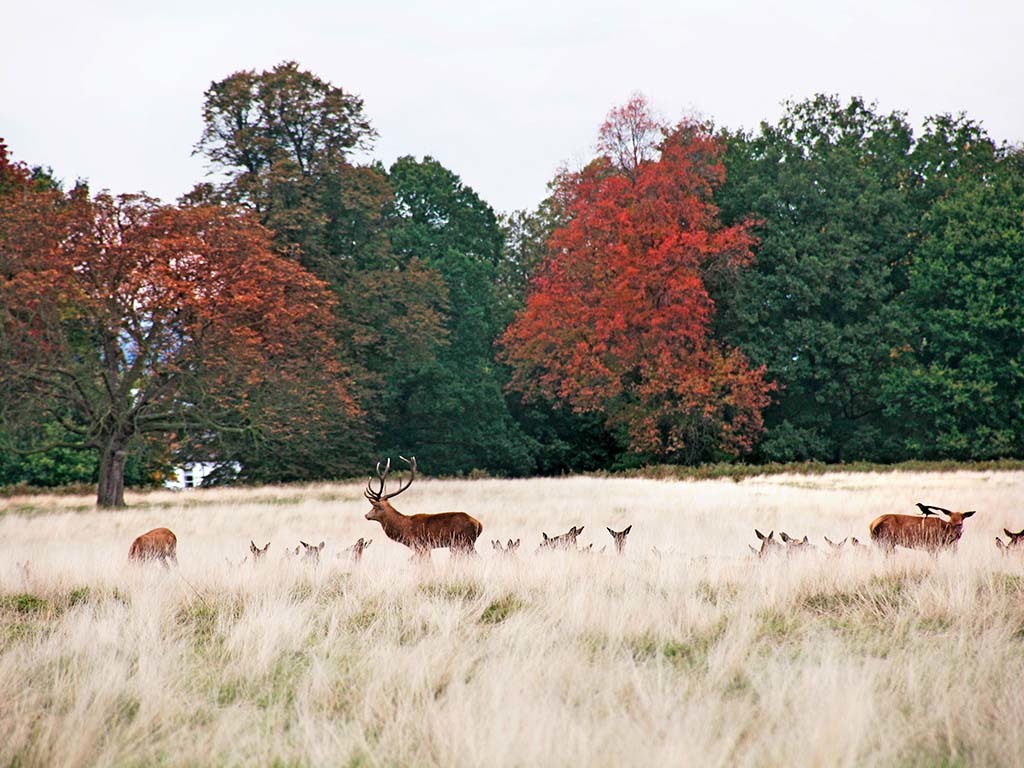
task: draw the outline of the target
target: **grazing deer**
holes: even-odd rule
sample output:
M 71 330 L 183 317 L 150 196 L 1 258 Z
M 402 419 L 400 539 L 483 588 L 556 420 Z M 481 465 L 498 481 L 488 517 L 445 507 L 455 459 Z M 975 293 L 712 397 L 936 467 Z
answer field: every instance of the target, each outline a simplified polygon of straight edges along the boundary
M 974 515 L 977 511 L 955 512 L 942 508 L 918 503 L 922 516 L 891 514 L 882 515 L 871 522 L 869 529 L 872 540 L 886 553 L 892 553 L 896 546 L 924 549 L 934 553 L 940 550 L 955 547 L 963 532 L 963 521 Z M 947 516 L 949 520 L 944 520 L 937 516 L 937 512 Z
M 998 537 L 995 539 L 997 547 L 1003 554 L 1007 554 L 1012 550 L 1018 550 L 1024 552 L 1024 529 L 1017 533 L 1014 533 L 1004 527 L 1003 532 L 1008 538 L 1008 542 L 1004 544 L 1004 542 Z
M 624 547 L 626 542 L 626 538 L 630 532 L 632 526 L 630 525 L 620 532 L 616 532 L 609 527 L 605 528 L 613 538 L 615 545 L 617 554 L 622 555 L 624 551 Z
M 748 546 L 756 557 L 763 558 L 772 554 L 782 552 L 785 547 L 774 538 L 774 531 L 771 531 L 767 536 L 757 529 L 754 529 L 757 537 L 761 542 L 760 550 L 748 545 Z
M 577 527 L 573 526 L 567 533 L 552 537 L 549 537 L 546 532 L 542 532 L 543 540 L 538 549 L 552 549 L 567 550 L 576 548 L 576 540 L 579 534 L 584 530 L 583 526 Z
M 807 553 L 813 551 L 815 547 L 809 542 L 809 538 L 806 534 L 802 539 L 795 539 L 784 532 L 780 532 L 780 537 L 782 541 L 786 546 L 786 552 L 790 555 Z
M 255 545 L 255 544 L 251 539 L 250 544 L 250 551 L 253 557 L 253 562 L 257 562 L 269 551 L 270 541 L 261 549 Z
M 320 554 L 325 545 L 325 541 L 321 541 L 318 545 L 314 546 L 300 540 L 300 544 L 303 549 L 303 557 L 306 562 L 310 562 L 317 565 L 319 564 Z M 294 554 L 299 555 L 299 548 L 297 547 Z
M 492 548 L 501 554 L 509 556 L 514 554 L 519 547 L 521 542 L 520 538 L 513 541 L 510 537 L 507 543 L 507 546 L 502 544 L 501 540 L 492 540 Z
M 390 458 L 382 471 L 380 462 L 377 463 L 378 489 L 372 489 L 373 477 L 369 481 L 364 494 L 372 506 L 365 519 L 378 521 L 389 538 L 410 548 L 417 556 L 428 557 L 433 548 L 449 548 L 453 554 L 475 554 L 475 543 L 484 528 L 480 521 L 463 512 L 450 512 L 435 514 L 404 515 L 394 508 L 389 500 L 408 489 L 414 480 L 417 468 L 415 456 L 409 459 L 399 456 L 401 460 L 409 464 L 410 474 L 407 482 L 391 493 L 384 494 L 386 478 L 390 470 Z
M 345 549 L 344 553 L 348 554 L 352 562 L 358 564 L 361 560 L 362 555 L 364 550 L 368 548 L 372 543 L 372 539 L 366 541 L 364 538 L 360 537 L 353 545 Z
M 164 567 L 168 567 L 168 561 L 177 566 L 176 553 L 176 535 L 168 529 L 162 527 L 153 529 L 139 536 L 132 542 L 129 552 L 129 560 L 142 562 L 154 559 L 159 560 Z

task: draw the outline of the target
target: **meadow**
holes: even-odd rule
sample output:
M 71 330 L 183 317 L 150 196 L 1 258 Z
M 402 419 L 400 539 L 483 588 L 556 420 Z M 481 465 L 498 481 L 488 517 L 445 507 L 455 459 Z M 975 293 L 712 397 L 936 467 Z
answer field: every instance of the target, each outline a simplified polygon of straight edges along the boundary
M 465 510 L 485 524 L 476 558 L 451 558 L 439 551 L 422 564 L 368 520 L 360 483 L 129 494 L 127 511 L 96 511 L 87 496 L 14 496 L 0 500 L 0 766 L 187 765 L 373 766 L 872 765 L 899 766 L 1018 765 L 1024 748 L 1024 554 L 1002 557 L 992 541 L 1003 527 L 1024 528 L 1024 471 L 797 475 L 694 481 L 588 477 L 522 480 L 420 480 L 394 503 L 404 513 Z M 914 513 L 917 501 L 979 512 L 967 522 L 958 551 L 933 556 L 901 549 L 890 559 L 872 551 L 831 552 L 821 537 L 867 539 L 868 522 L 884 512 Z M 159 525 L 177 533 L 179 569 L 131 566 L 125 559 L 133 537 Z M 755 528 L 809 537 L 818 548 L 808 555 L 759 561 L 750 555 Z M 585 527 L 578 541 L 593 553 L 536 553 L 542 532 L 561 534 L 574 524 Z M 301 540 L 327 543 L 319 567 L 284 554 Z M 623 556 L 616 556 L 606 525 L 618 530 L 633 525 Z M 491 539 L 524 541 L 514 559 L 492 552 Z M 360 537 L 374 539 L 357 565 L 342 551 Z M 243 562 L 251 541 L 272 546 L 262 563 Z

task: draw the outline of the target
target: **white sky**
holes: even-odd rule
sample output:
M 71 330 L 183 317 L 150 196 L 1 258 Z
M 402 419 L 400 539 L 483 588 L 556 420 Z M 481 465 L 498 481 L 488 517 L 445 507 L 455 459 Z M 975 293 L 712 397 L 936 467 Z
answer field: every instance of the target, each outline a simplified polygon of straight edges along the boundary
M 202 94 L 209 84 L 241 69 L 267 69 L 286 59 L 363 98 L 367 114 L 380 135 L 372 155 L 388 163 L 402 154 L 434 155 L 500 211 L 535 206 L 557 168 L 589 157 L 604 113 L 639 89 L 668 118 L 696 112 L 727 126 L 753 128 L 763 119 L 777 119 L 783 99 L 801 99 L 819 91 L 878 100 L 881 110 L 904 109 L 916 125 L 926 114 L 963 111 L 983 123 L 998 141 L 1024 142 L 1024 2 L 876 1 L 784 1 L 744 0 L 616 3 L 599 0 L 489 3 L 298 0 L 291 2 L 174 0 L 152 10 L 147 2 L 14 0 L 0 11 L 0 132 L 16 159 L 49 166 L 68 183 L 79 177 L 118 193 L 144 190 L 171 201 L 205 176 L 204 163 L 190 152 L 200 134 Z

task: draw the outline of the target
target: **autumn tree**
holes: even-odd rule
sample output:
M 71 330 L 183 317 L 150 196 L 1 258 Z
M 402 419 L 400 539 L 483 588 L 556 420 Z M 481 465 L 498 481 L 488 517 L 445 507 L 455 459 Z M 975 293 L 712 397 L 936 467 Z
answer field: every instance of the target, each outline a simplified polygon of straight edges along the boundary
M 270 233 L 248 216 L 224 207 L 173 208 L 140 196 L 90 198 L 83 188 L 66 195 L 54 191 L 8 196 L 0 210 L 0 395 L 7 432 L 20 440 L 20 450 L 43 450 L 41 422 L 58 421 L 67 437 L 60 443 L 97 452 L 99 459 L 98 505 L 123 506 L 124 467 L 129 454 L 144 437 L 156 435 L 170 442 L 240 432 L 252 440 L 304 435 L 321 436 L 339 420 L 352 420 L 358 414 L 346 373 L 336 361 L 332 331 L 332 297 L 324 284 L 295 263 L 274 254 Z
M 712 193 L 722 183 L 721 146 L 702 125 L 686 121 L 670 128 L 654 117 L 641 96 L 611 112 L 599 135 L 600 155 L 579 173 L 565 173 L 558 182 L 557 195 L 568 220 L 549 237 L 547 256 L 536 275 L 526 305 L 502 337 L 503 357 L 514 369 L 512 385 L 528 397 L 545 397 L 569 403 L 576 411 L 600 413 L 634 453 L 681 462 L 749 450 L 762 429 L 761 414 L 772 390 L 761 369 L 751 367 L 742 353 L 719 344 L 708 331 L 715 310 L 704 282 L 719 273 L 739 270 L 750 262 L 753 238 L 744 222 L 726 228 L 719 223 Z
M 217 180 L 197 187 L 189 197 L 190 202 L 236 203 L 250 209 L 273 234 L 278 251 L 297 261 L 327 283 L 335 295 L 335 332 L 340 363 L 351 373 L 355 395 L 364 408 L 369 434 L 347 441 L 369 452 L 372 446 L 366 442 L 395 410 L 398 380 L 434 359 L 445 338 L 443 315 L 448 305 L 447 287 L 441 275 L 417 253 L 393 248 L 390 240 L 394 219 L 394 196 L 386 170 L 378 164 L 356 165 L 351 156 L 356 149 L 369 149 L 375 136 L 360 99 L 287 61 L 265 72 L 240 71 L 212 84 L 204 95 L 204 132 L 195 150 L 206 157 Z M 269 473 L 277 470 L 268 454 L 261 462 Z

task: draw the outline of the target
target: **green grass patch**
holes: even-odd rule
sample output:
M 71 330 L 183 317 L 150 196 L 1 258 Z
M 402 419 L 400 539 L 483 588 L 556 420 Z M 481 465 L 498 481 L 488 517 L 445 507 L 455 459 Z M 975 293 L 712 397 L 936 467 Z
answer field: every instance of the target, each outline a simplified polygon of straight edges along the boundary
M 519 598 L 512 594 L 506 594 L 494 600 L 485 607 L 480 616 L 479 622 L 483 624 L 494 625 L 502 623 L 510 616 L 516 612 L 523 609 L 525 605 Z

